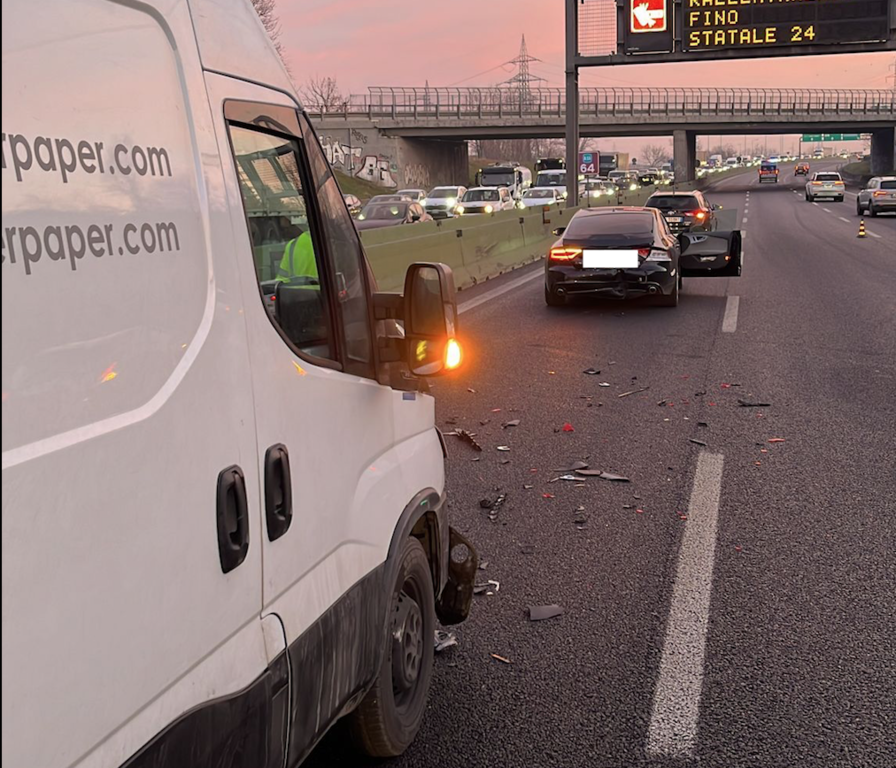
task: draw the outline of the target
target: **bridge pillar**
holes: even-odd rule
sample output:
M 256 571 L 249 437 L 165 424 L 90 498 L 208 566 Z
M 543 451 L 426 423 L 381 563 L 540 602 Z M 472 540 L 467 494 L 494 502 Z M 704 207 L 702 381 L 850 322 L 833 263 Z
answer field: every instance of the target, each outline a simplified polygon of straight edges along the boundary
M 871 134 L 871 173 L 875 175 L 882 175 L 890 173 L 896 170 L 896 149 L 894 145 L 896 141 L 896 129 L 890 127 L 874 130 Z
M 673 154 L 675 181 L 679 183 L 694 181 L 696 177 L 696 135 L 695 131 L 675 130 L 673 134 Z
M 445 140 L 405 138 L 387 135 L 374 126 L 366 125 L 348 126 L 335 120 L 333 124 L 318 124 L 317 129 L 324 152 L 332 166 L 341 172 L 383 187 L 384 191 L 401 188 L 424 188 L 428 190 L 437 185 L 467 185 L 469 181 L 468 148 L 466 141 L 459 139 Z

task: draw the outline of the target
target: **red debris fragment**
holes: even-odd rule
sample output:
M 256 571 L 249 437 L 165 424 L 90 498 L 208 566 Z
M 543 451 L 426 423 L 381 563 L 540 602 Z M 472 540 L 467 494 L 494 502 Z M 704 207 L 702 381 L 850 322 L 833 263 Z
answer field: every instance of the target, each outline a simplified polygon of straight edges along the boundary
M 716 403 L 714 402 L 709 402 L 708 405 L 711 406 L 716 406 Z
M 722 383 L 721 386 L 722 389 L 730 389 L 732 385 L 729 383 Z
M 563 425 L 562 430 L 564 432 L 574 432 L 574 427 L 568 422 Z
M 497 413 L 501 411 L 501 408 L 494 408 L 490 410 L 493 413 Z
M 742 551 L 742 547 L 738 545 L 734 547 L 737 552 L 741 552 Z
M 544 499 L 552 499 L 556 497 L 552 494 L 548 493 L 543 493 L 542 495 Z
M 767 443 L 782 443 L 786 441 L 785 438 L 770 438 Z
M 639 508 L 635 510 L 637 514 L 643 514 L 644 512 L 644 510 Z

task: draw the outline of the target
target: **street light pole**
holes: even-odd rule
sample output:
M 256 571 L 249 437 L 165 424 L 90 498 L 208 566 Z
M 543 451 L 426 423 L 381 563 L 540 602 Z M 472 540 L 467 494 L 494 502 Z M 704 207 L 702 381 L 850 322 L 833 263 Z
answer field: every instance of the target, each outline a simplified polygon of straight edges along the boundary
M 578 156 L 579 134 L 579 97 L 577 56 L 578 52 L 578 0 L 566 0 L 565 6 L 566 22 L 566 54 L 565 59 L 566 93 L 566 127 L 565 131 L 566 141 L 566 151 L 567 207 L 578 205 Z

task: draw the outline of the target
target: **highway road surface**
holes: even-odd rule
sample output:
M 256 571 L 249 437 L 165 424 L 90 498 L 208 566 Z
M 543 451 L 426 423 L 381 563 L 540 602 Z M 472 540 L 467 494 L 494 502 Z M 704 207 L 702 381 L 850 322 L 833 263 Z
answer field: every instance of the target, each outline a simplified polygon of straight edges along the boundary
M 677 310 L 630 303 L 579 304 L 559 310 L 544 306 L 540 264 L 462 294 L 462 325 L 470 363 L 457 379 L 435 381 L 440 427 L 475 431 L 482 453 L 449 435 L 449 484 L 454 524 L 476 542 L 484 564 L 480 582 L 498 582 L 477 597 L 470 621 L 456 629 L 458 645 L 437 655 L 429 714 L 415 744 L 394 765 L 400 768 L 631 768 L 642 766 L 721 768 L 892 768 L 896 760 L 896 216 L 866 219 L 869 237 L 859 240 L 854 195 L 842 203 L 807 203 L 790 166 L 779 184 L 759 186 L 753 173 L 723 179 L 708 195 L 744 231 L 744 275 L 738 279 L 687 279 Z M 310 759 L 313 766 L 374 764 L 352 757 L 339 726 Z M 575 461 L 631 479 L 630 484 L 586 476 L 577 482 L 557 478 Z M 528 606 L 560 605 L 562 616 L 530 622 Z M 495 513 L 479 505 L 502 494 L 507 498 Z

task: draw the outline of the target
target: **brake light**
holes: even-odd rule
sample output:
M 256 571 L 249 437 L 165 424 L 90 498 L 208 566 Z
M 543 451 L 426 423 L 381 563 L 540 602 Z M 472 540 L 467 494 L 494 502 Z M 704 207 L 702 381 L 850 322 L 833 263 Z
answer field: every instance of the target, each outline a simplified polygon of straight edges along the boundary
M 640 248 L 642 249 L 638 249 L 638 254 L 640 258 L 645 259 L 649 256 L 650 252 L 650 248 Z
M 814 186 L 822 186 L 823 183 L 820 181 L 813 181 L 810 183 Z
M 706 217 L 706 212 L 702 210 L 697 210 L 699 211 L 695 211 L 693 215 L 694 215 L 697 220 L 703 221 Z
M 582 254 L 582 249 L 578 248 L 566 247 L 565 246 L 551 248 L 549 257 L 551 261 L 572 261 Z
M 879 190 L 881 191 L 874 191 L 873 193 L 873 197 L 883 197 L 888 195 L 888 191 Z

